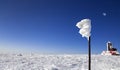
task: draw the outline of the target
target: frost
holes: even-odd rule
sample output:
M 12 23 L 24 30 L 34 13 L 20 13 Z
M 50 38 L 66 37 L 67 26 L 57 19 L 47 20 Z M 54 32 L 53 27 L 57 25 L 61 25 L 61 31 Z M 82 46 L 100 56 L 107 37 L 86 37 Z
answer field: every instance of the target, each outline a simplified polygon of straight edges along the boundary
M 89 19 L 84 19 L 82 20 L 75 25 L 80 29 L 79 33 L 83 36 L 81 37 L 86 37 L 88 40 L 91 34 L 90 31 L 91 33 L 91 20 Z

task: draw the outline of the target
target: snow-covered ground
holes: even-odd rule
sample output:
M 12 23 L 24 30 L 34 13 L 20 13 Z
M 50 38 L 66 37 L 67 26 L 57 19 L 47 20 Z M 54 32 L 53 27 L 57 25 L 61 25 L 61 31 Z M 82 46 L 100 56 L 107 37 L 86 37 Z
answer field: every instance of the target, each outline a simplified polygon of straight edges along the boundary
M 89 70 L 87 69 L 88 67 L 88 60 L 87 55 L 50 55 L 44 54 L 46 55 L 40 54 L 12 54 L 0 53 L 0 70 Z M 120 56 L 108 56 L 96 55 L 92 55 L 92 69 L 90 70 L 120 70 Z

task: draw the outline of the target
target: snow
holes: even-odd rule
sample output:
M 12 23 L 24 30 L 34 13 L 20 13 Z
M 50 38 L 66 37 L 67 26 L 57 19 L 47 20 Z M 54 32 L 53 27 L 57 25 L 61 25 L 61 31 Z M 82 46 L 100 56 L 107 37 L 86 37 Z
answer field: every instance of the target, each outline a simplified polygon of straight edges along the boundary
M 82 20 L 75 25 L 80 29 L 79 32 L 82 36 L 82 37 L 86 37 L 88 40 L 91 34 L 90 31 L 91 33 L 91 20 L 89 19 L 84 19 Z
M 77 55 L 70 54 L 72 55 L 68 54 L 70 55 L 67 54 L 61 55 L 40 54 L 35 54 L 35 53 L 30 54 L 26 54 L 24 53 L 20 54 L 16 53 L 18 54 L 4 53 L 0 53 L 0 70 L 89 70 L 87 69 L 88 67 L 88 60 L 87 55 L 77 54 L 79 55 L 75 54 Z M 92 64 L 91 66 L 92 70 L 120 70 L 120 56 L 110 56 L 96 55 L 92 55 Z

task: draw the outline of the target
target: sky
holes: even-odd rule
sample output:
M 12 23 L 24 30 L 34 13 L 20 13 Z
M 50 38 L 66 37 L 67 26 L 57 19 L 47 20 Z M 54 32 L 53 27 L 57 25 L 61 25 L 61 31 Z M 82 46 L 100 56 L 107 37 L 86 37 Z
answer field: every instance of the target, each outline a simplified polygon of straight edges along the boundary
M 107 40 L 112 42 L 114 47 L 118 49 L 119 52 L 120 50 L 120 33 L 119 29 L 120 23 L 120 1 L 118 0 L 67 0 L 0 0 L 0 51 L 7 52 L 29 52 L 50 53 L 59 53 L 82 54 L 86 54 L 88 51 L 88 41 L 87 39 L 82 37 L 79 33 L 78 34 L 79 30 L 76 26 L 76 23 L 82 20 L 83 19 L 90 19 L 92 27 L 91 32 L 91 45 L 92 53 L 95 54 L 99 54 L 104 50 L 106 50 L 106 44 Z

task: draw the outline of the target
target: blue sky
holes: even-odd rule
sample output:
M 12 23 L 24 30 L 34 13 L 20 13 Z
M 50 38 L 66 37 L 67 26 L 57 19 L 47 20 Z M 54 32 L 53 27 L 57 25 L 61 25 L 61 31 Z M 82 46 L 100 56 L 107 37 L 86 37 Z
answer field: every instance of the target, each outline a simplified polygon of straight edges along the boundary
M 104 50 L 106 50 L 106 43 L 107 41 L 111 41 L 116 48 L 120 51 L 120 43 L 119 45 L 120 39 L 120 33 L 119 29 L 120 23 L 120 4 L 119 0 L 114 0 L 116 1 L 110 0 L 99 0 L 101 1 L 95 0 L 0 0 L 0 50 L 3 51 L 13 51 L 30 52 L 51 53 L 87 53 L 88 48 L 86 38 L 82 38 L 82 36 L 78 33 L 79 29 L 75 26 L 77 22 L 85 18 L 87 18 L 91 19 L 92 23 L 92 36 L 91 34 L 92 41 L 91 45 L 92 49 L 92 53 L 100 53 Z M 106 13 L 107 15 L 105 16 L 104 17 L 102 13 Z

